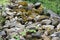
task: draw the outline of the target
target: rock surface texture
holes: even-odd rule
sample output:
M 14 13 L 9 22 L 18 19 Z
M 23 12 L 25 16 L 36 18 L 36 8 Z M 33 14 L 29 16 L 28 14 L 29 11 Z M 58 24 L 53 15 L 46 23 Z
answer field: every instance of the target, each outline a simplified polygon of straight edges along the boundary
M 17 0 L 11 0 L 8 6 L 7 4 L 6 6 L 4 10 L 5 11 L 2 11 L 1 17 L 2 15 L 5 19 L 5 21 L 1 23 L 0 21 L 0 39 L 3 40 L 60 40 L 60 18 L 57 14 L 50 10 L 45 10 L 41 3 L 34 3 L 36 4 L 25 2 L 27 1 Z M 2 6 L 0 9 L 3 8 Z M 46 12 L 45 13 L 45 11 L 46 11 Z M 2 20 L 1 19 L 1 21 L 2 21 Z M 2 24 L 2 25 L 1 26 L 1 24 Z

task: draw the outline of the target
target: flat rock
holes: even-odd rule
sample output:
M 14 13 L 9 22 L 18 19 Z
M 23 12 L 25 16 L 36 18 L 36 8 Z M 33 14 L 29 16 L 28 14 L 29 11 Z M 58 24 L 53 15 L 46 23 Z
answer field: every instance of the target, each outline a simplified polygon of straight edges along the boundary
M 58 37 L 53 37 L 52 40 L 60 40 L 60 38 Z
M 51 20 L 47 19 L 44 20 L 43 21 L 42 19 L 41 24 L 44 24 L 49 25 L 51 22 Z
M 40 38 L 41 37 L 41 33 L 39 32 L 35 32 L 37 33 L 32 33 L 32 37 Z
M 54 28 L 54 26 L 52 25 L 43 25 L 42 28 L 46 29 L 50 28 L 49 29 L 53 30 Z
M 50 36 L 53 37 L 60 37 L 60 31 L 59 32 L 55 32 Z

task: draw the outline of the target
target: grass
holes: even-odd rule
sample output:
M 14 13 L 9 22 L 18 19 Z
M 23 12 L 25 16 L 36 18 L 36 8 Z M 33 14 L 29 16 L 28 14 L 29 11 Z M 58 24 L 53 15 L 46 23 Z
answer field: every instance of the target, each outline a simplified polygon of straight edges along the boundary
M 39 0 L 44 3 L 41 3 L 48 9 L 50 9 L 56 13 L 59 14 L 60 12 L 60 5 L 59 7 L 60 3 L 60 0 Z
M 7 1 L 9 0 L 0 0 L 0 5 L 3 4 L 3 5 L 7 4 Z

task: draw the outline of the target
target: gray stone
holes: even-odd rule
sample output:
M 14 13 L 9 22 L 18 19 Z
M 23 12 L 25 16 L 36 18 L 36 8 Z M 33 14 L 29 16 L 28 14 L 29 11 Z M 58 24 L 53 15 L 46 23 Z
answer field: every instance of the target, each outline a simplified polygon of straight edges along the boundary
M 2 10 L 3 6 L 4 5 L 0 5 L 0 10 Z
M 7 14 L 11 16 L 15 15 L 15 12 L 6 11 Z
M 47 13 L 49 13 L 51 17 L 60 18 L 58 15 L 51 10 L 47 10 Z
M 32 35 L 26 35 L 27 40 L 28 39 L 32 38 Z
M 6 35 L 5 31 L 1 31 L 0 34 L 1 35 Z
M 57 26 L 57 24 L 60 22 L 57 20 L 52 18 L 51 21 L 52 19 L 52 25 Z
M 7 16 L 7 14 L 8 13 L 4 12 L 3 11 L 2 16 Z
M 49 25 L 51 22 L 51 20 L 47 19 L 44 20 L 43 21 L 42 19 L 41 24 L 44 24 Z
M 44 25 L 41 27 L 45 29 L 50 28 L 50 30 L 53 30 L 54 28 L 54 26 L 52 25 Z
M 6 19 L 5 24 L 3 27 L 9 27 L 10 26 L 10 22 L 11 21 L 7 20 Z
M 57 26 L 57 30 L 59 30 L 60 28 L 60 22 Z
M 19 8 L 23 8 L 23 6 L 21 5 L 19 5 Z
M 28 26 L 32 24 L 32 22 L 30 21 L 26 23 L 26 26 Z
M 34 28 L 36 27 L 34 25 L 30 25 L 26 27 L 27 29 Z
M 39 8 L 41 5 L 41 4 L 42 3 L 38 2 L 36 3 L 35 4 L 35 9 Z
M 33 19 L 36 21 L 38 21 L 40 17 L 40 15 L 37 16 Z
M 32 10 L 33 6 L 34 7 L 33 3 L 29 3 L 28 6 L 28 10 Z
M 60 38 L 58 37 L 53 37 L 52 40 L 60 40 Z
M 41 33 L 39 32 L 35 32 L 37 33 L 32 33 L 32 37 L 40 38 L 41 37 Z
M 42 5 L 40 4 L 42 3 L 38 2 L 34 4 L 36 5 L 34 6 L 37 6 Z
M 29 29 L 35 29 L 38 24 L 38 21 L 37 23 L 33 23 L 33 24 L 27 26 L 26 28 Z
M 60 31 L 59 32 L 55 32 L 50 36 L 53 37 L 60 37 Z
M 12 39 L 8 39 L 11 40 L 17 40 L 13 38 L 10 38 Z
M 5 10 L 6 11 L 12 10 L 6 7 Z
M 20 40 L 25 40 L 25 38 L 21 36 L 20 35 Z

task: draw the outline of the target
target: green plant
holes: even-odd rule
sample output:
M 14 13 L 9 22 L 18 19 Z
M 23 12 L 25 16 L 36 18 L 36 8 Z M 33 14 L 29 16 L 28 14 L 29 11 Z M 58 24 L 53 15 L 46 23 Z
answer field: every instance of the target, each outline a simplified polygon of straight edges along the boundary
M 29 32 L 36 32 L 36 30 L 32 29 L 30 30 L 27 31 Z
M 13 38 L 17 39 L 15 40 L 20 40 L 19 35 L 13 35 Z

